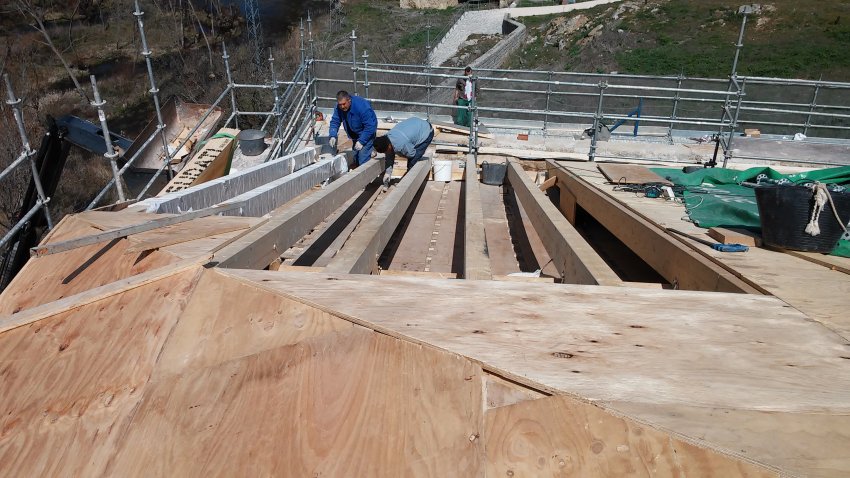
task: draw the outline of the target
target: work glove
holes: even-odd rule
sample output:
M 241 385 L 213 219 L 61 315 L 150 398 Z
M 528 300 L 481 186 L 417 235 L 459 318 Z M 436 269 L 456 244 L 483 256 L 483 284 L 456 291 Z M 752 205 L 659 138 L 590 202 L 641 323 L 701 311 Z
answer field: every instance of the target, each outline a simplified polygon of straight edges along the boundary
M 336 148 L 337 144 L 337 138 L 335 137 L 331 137 L 328 144 L 333 148 Z
M 357 142 L 356 142 L 353 148 L 356 151 L 360 151 L 363 147 L 363 146 L 359 141 Z

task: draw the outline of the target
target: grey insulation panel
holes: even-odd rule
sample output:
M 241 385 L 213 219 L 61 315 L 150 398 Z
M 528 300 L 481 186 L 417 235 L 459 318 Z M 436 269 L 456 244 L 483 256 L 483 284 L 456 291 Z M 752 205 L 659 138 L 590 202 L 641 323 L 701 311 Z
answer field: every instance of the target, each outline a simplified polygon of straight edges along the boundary
M 143 201 L 140 205 L 146 207 L 146 212 L 167 213 L 179 214 L 186 211 L 202 209 L 221 203 L 302 169 L 315 162 L 317 155 L 317 148 L 310 147 L 271 161 L 248 168 L 235 174 L 223 177 L 179 191 Z
M 345 164 L 344 157 L 340 156 L 334 158 L 323 159 L 318 162 L 291 174 L 268 183 L 231 199 L 225 203 L 245 202 L 243 207 L 225 212 L 223 215 L 260 217 L 283 205 L 340 172 L 340 164 Z

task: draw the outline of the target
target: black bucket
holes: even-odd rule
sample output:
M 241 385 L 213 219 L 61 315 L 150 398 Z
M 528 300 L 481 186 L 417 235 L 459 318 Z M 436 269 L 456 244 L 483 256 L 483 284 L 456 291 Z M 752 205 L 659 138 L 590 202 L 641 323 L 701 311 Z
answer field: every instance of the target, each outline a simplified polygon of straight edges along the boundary
M 505 174 L 506 176 L 507 164 L 505 163 L 496 163 L 482 162 L 482 181 L 484 184 L 501 186 L 504 182 Z
M 247 129 L 241 131 L 237 136 L 242 154 L 249 156 L 256 156 L 260 154 L 265 150 L 267 146 L 265 142 L 265 132 L 261 130 L 251 129 Z
M 763 242 L 767 245 L 780 248 L 802 251 L 828 253 L 834 249 L 843 231 L 832 210 L 832 206 L 827 202 L 819 217 L 818 223 L 820 234 L 813 237 L 804 231 L 810 220 L 814 204 L 814 191 L 806 186 L 786 185 L 768 185 L 756 187 L 755 192 L 761 222 Z M 844 221 L 850 220 L 850 192 L 830 192 L 840 218 Z

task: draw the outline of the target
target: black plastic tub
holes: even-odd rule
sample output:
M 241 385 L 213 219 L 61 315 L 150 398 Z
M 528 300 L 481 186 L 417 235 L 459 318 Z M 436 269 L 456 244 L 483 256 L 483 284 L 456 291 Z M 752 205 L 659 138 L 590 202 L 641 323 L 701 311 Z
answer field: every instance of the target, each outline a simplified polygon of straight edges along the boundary
M 506 176 L 507 164 L 505 163 L 496 163 L 482 162 L 482 181 L 484 184 L 501 186 L 504 182 L 505 174 Z
M 251 129 L 247 129 L 241 131 L 237 136 L 239 141 L 239 145 L 242 153 L 247 156 L 256 156 L 260 154 L 265 150 L 267 146 L 265 142 L 265 132 L 261 130 Z
M 755 192 L 761 222 L 763 242 L 767 245 L 780 248 L 802 251 L 827 253 L 832 251 L 843 233 L 843 229 L 837 220 L 829 203 L 825 204 L 818 221 L 820 235 L 812 236 L 804 231 L 810 220 L 814 204 L 814 191 L 806 186 L 790 185 L 766 185 L 756 187 Z M 850 192 L 830 192 L 840 218 L 846 223 L 850 218 Z

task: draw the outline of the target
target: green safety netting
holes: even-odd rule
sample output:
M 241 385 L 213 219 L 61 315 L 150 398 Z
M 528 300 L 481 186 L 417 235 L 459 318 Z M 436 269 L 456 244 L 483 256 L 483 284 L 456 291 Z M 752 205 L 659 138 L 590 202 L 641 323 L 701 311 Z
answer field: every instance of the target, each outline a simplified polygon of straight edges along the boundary
M 708 168 L 685 174 L 681 169 L 667 168 L 650 168 L 657 174 L 682 187 L 683 200 L 692 221 L 700 227 L 729 227 L 742 228 L 758 232 L 761 228 L 754 188 L 740 185 L 743 183 L 753 183 L 766 180 L 779 181 L 785 179 L 793 183 L 804 183 L 816 181 L 826 184 L 850 185 L 850 166 L 841 166 L 788 175 L 779 173 L 769 167 L 757 167 L 744 170 L 737 170 L 721 168 Z M 843 237 L 831 254 L 850 258 L 850 242 Z

